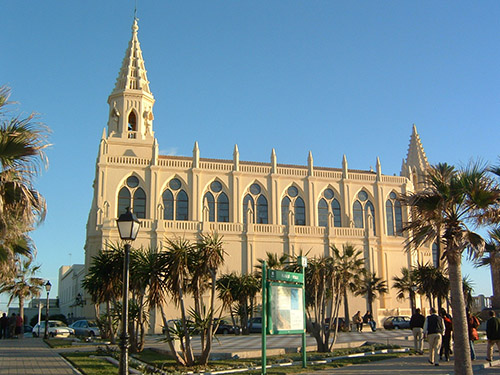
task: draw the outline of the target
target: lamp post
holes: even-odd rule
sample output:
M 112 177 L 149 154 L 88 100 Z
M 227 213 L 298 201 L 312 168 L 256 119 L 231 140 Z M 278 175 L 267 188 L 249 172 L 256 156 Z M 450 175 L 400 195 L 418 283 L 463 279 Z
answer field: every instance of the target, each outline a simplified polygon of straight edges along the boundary
M 129 375 L 128 360 L 129 339 L 128 330 L 128 305 L 129 283 L 129 264 L 130 242 L 136 239 L 140 227 L 140 223 L 136 216 L 131 212 L 130 208 L 127 208 L 127 212 L 121 215 L 117 220 L 118 231 L 121 239 L 125 241 L 124 250 L 123 282 L 122 309 L 122 330 L 120 348 L 121 346 L 121 351 L 119 367 L 119 375 Z
M 45 310 L 46 315 L 45 320 L 45 324 L 44 339 L 48 339 L 48 334 L 49 314 L 49 294 L 51 289 L 51 285 L 50 281 L 46 281 L 48 282 L 45 284 L 45 288 L 47 293 L 46 312 Z

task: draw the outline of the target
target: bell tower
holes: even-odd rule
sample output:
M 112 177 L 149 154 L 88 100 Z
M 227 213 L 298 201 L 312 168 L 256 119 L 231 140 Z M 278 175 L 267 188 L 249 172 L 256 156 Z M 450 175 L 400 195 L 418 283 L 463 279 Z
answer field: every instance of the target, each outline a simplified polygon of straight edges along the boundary
M 153 107 L 155 100 L 150 90 L 143 58 L 138 37 L 138 25 L 137 18 L 134 18 L 132 29 L 132 36 L 128 45 L 116 83 L 112 93 L 108 98 L 109 109 L 108 128 L 107 135 L 109 139 L 116 139 L 134 141 L 142 141 L 145 143 L 153 143 L 154 139 L 153 124 Z

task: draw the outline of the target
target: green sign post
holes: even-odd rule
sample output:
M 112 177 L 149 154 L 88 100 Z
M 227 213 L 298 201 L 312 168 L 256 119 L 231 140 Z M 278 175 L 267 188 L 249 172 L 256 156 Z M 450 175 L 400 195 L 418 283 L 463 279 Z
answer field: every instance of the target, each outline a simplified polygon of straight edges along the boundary
M 264 260 L 262 267 L 262 373 L 263 375 L 267 373 L 266 368 L 267 364 L 266 343 L 267 334 L 277 335 L 290 334 L 302 334 L 302 363 L 305 369 L 307 360 L 306 351 L 306 328 L 305 305 L 305 268 L 307 265 L 307 258 L 300 256 L 299 263 L 302 273 L 287 272 L 278 270 L 267 270 L 267 265 Z

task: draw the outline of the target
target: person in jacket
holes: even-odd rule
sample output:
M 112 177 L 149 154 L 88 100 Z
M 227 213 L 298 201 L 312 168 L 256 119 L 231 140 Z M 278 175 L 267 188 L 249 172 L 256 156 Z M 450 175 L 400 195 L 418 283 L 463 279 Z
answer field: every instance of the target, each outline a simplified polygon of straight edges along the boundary
M 361 312 L 359 310 L 352 318 L 353 323 L 356 325 L 356 331 L 361 333 L 363 325 L 363 320 L 361 316 Z
M 451 342 L 453 327 L 452 318 L 443 307 L 440 311 L 441 318 L 442 317 L 445 328 L 445 333 L 444 331 L 442 345 L 440 352 L 440 361 L 444 353 L 446 363 L 449 361 L 451 350 Z
M 7 339 L 9 336 L 9 319 L 6 314 L 7 313 L 3 313 L 2 317 L 0 319 L 0 337 L 4 339 Z
M 480 323 L 477 317 L 473 316 L 468 310 L 467 315 L 467 320 L 468 332 L 470 347 L 471 356 L 471 360 L 475 360 L 476 359 L 476 355 L 474 345 L 474 341 L 478 340 L 479 338 L 477 330 L 478 326 L 479 328 Z
M 433 365 L 439 366 L 439 351 L 441 346 L 442 340 L 442 336 L 444 332 L 444 326 L 443 319 L 437 314 L 435 309 L 431 307 L 430 311 L 430 315 L 425 320 L 423 329 L 425 338 L 427 337 L 429 345 L 429 357 L 428 362 Z
M 490 309 L 489 314 L 490 318 L 488 320 L 486 325 L 487 343 L 487 354 L 486 361 L 492 361 L 493 355 L 493 348 L 495 344 L 500 352 L 500 319 L 496 316 L 495 311 L 491 310 Z
M 411 316 L 410 323 L 410 328 L 412 331 L 414 338 L 414 347 L 416 352 L 422 355 L 423 353 L 424 340 L 423 335 L 423 328 L 425 321 L 425 317 L 421 313 L 420 308 L 416 308 L 415 313 Z
M 374 332 L 376 331 L 376 324 L 370 311 L 367 311 L 365 315 L 363 317 L 363 323 L 367 323 L 370 327 L 373 333 Z

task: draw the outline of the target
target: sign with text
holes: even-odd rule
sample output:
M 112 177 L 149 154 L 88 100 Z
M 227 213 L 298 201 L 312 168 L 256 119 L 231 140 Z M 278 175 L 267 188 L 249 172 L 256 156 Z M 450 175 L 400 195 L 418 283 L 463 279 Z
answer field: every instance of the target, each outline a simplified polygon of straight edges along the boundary
M 289 284 L 277 283 L 271 282 L 269 292 L 270 318 L 269 327 L 272 334 L 283 334 L 304 333 L 304 328 L 303 288 Z
M 302 284 L 303 282 L 303 274 L 301 273 L 288 272 L 284 271 L 276 270 L 269 270 L 268 273 L 268 278 L 271 280 L 278 281 L 282 281 L 298 283 Z

